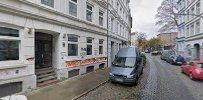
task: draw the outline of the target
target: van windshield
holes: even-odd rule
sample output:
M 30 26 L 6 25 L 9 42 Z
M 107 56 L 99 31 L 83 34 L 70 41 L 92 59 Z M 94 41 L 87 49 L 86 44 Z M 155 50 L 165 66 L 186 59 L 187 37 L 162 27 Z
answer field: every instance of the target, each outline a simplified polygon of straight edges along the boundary
M 136 60 L 136 58 L 132 57 L 131 58 L 127 57 L 129 58 L 125 57 L 116 57 L 113 63 L 113 65 L 117 66 L 118 67 L 134 67 Z

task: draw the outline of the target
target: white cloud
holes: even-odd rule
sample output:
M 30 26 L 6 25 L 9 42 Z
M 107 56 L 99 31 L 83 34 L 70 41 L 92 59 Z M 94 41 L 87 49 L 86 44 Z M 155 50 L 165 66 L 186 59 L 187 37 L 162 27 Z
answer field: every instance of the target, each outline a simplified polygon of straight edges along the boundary
M 162 1 L 163 0 L 131 0 L 130 6 L 131 10 L 131 12 L 133 19 L 133 26 L 132 31 L 138 31 L 147 33 L 148 38 L 151 38 L 157 35 L 158 34 L 157 29 L 158 31 L 158 27 L 156 26 L 155 25 L 155 17 L 157 10 L 157 9 L 160 5 Z

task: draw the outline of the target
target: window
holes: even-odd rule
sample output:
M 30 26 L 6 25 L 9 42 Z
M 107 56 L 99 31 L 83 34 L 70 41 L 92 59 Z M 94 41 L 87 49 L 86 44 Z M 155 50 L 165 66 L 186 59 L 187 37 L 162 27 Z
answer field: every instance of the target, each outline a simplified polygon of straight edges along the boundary
M 192 23 L 191 28 L 191 29 L 190 32 L 191 30 L 190 35 L 194 35 L 194 25 Z
M 76 35 L 68 35 L 68 56 L 78 56 L 78 36 Z
M 69 2 L 69 14 L 74 15 L 72 16 L 77 16 L 77 0 L 72 0 L 70 1 Z
M 111 32 L 113 32 L 113 31 L 114 27 L 113 29 L 114 25 L 114 20 L 115 19 L 111 18 Z
M 189 36 L 190 35 L 189 26 L 187 26 L 187 36 Z
M 48 6 L 53 7 L 54 7 L 54 0 L 41 0 L 41 3 Z
M 113 65 L 114 65 L 118 67 L 124 67 L 122 66 L 129 67 L 135 67 L 136 62 L 135 58 L 131 58 L 121 57 L 116 57 L 113 63 Z
M 199 34 L 200 32 L 200 22 L 198 22 L 200 21 L 196 22 L 195 30 L 195 34 Z
M 18 38 L 19 38 L 19 31 L 14 29 L 2 27 L 0 27 L 0 37 L 4 37 L 4 40 L 0 40 L 0 61 L 13 60 L 19 60 L 19 42 L 20 42 Z M 7 37 L 5 37 L 3 36 L 14 37 L 14 39 L 10 40 L 6 40 Z
M 92 13 L 93 7 L 87 4 L 86 16 L 86 20 L 92 22 L 92 18 L 93 12 Z
M 104 40 L 103 39 L 99 39 L 99 54 L 103 54 L 103 42 Z
M 117 23 L 116 26 L 115 31 L 116 29 L 116 34 L 118 34 L 118 32 L 119 22 L 115 22 Z
M 191 9 L 191 14 L 194 14 L 194 10 L 195 10 L 193 6 Z M 191 16 L 191 18 L 194 18 L 194 16 Z
M 200 14 L 200 4 L 199 1 L 196 5 L 196 14 Z
M 88 37 L 87 40 L 87 55 L 92 55 L 92 42 L 93 38 Z
M 101 11 L 99 11 L 99 25 L 103 26 L 103 21 L 104 17 L 103 19 L 104 14 L 103 16 L 104 13 Z

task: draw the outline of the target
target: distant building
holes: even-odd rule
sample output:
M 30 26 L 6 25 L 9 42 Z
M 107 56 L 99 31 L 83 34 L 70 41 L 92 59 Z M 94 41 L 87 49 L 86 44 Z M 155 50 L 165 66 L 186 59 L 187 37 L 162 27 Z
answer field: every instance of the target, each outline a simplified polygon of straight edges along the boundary
M 132 34 L 131 32 L 131 45 L 134 46 L 138 46 L 138 33 L 137 32 L 133 32 Z
M 161 40 L 163 48 L 164 48 L 164 50 L 174 49 L 174 48 L 176 45 L 176 40 L 178 33 L 176 32 L 172 32 L 168 33 L 161 33 L 156 36 Z
M 178 45 L 178 50 L 183 50 L 185 55 L 186 55 L 192 58 L 193 59 L 203 59 L 203 29 L 201 28 L 203 25 L 203 20 L 201 17 L 188 15 L 184 16 L 179 15 L 181 16 L 178 17 L 179 30 L 181 34 L 180 35 L 178 38 L 178 44 L 180 44 L 182 40 L 183 42 L 182 43 L 184 47 L 183 47 L 180 45 Z M 184 0 L 180 0 L 176 3 L 178 3 L 178 10 L 180 14 L 182 13 L 185 14 L 192 14 L 199 15 L 203 13 L 203 4 L 202 0 L 188 0 L 190 1 Z

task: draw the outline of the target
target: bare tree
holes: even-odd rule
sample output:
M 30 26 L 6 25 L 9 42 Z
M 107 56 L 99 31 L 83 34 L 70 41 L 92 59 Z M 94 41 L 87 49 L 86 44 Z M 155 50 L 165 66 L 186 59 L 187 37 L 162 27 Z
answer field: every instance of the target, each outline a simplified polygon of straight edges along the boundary
M 138 40 L 137 38 L 138 43 L 138 47 L 145 49 L 147 43 L 147 39 L 145 38 L 147 38 L 146 33 L 138 32 Z
M 155 16 L 157 20 L 156 25 L 159 25 L 160 27 L 159 32 L 163 32 L 169 30 L 173 30 L 177 29 L 178 21 L 177 23 L 178 16 L 176 15 L 177 11 L 177 4 L 178 3 L 174 2 L 174 0 L 163 0 L 160 6 L 158 7 L 156 16 Z

